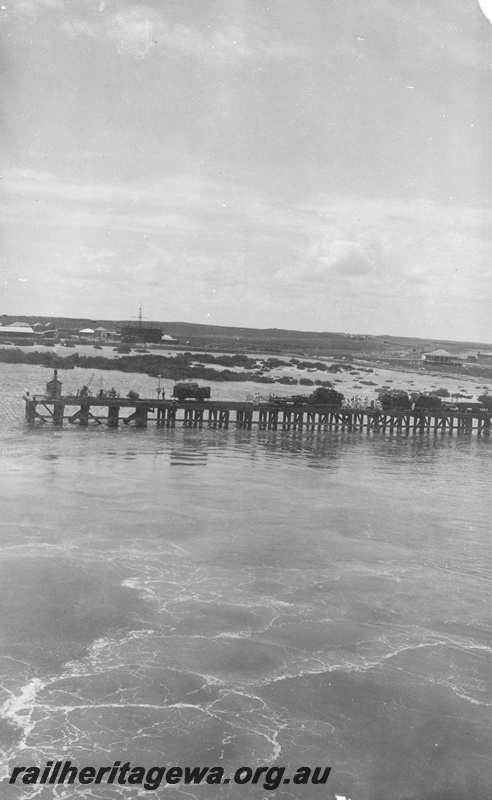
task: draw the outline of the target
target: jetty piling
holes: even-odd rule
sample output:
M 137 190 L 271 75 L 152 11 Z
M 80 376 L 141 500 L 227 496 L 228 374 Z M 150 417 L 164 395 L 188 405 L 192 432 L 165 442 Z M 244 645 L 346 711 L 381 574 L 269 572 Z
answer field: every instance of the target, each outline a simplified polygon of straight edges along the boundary
M 116 428 L 120 425 L 145 428 L 152 423 L 159 427 L 171 428 L 181 424 L 185 427 L 236 428 L 250 430 L 254 427 L 270 431 L 358 431 L 428 435 L 450 434 L 490 436 L 492 425 L 492 413 L 476 411 L 465 412 L 445 410 L 422 412 L 366 409 L 332 408 L 304 405 L 285 405 L 266 401 L 255 405 L 245 401 L 183 401 L 143 398 L 145 399 L 80 397 L 49 397 L 45 395 L 25 395 L 25 419 L 29 424 L 50 423 L 60 428 L 66 422 L 83 426 L 106 424 L 109 428 Z
M 42 395 L 25 394 L 25 419 L 29 424 L 50 423 L 60 428 L 65 422 L 86 427 L 92 423 L 98 425 L 105 423 L 110 428 L 133 425 L 138 428 L 146 428 L 151 421 L 159 427 L 171 428 L 181 423 L 184 427 L 201 428 L 206 425 L 210 428 L 228 428 L 231 424 L 240 429 L 251 430 L 254 425 L 260 430 L 277 431 L 354 431 L 425 434 L 452 434 L 490 436 L 492 424 L 492 411 L 480 409 L 466 411 L 447 409 L 429 411 L 389 410 L 370 408 L 336 408 L 313 405 L 294 398 L 246 401 L 215 401 L 208 399 L 166 399 L 159 382 L 156 399 L 142 398 L 134 391 L 122 399 L 113 390 L 105 395 L 101 390 L 97 397 L 91 396 L 87 386 L 75 395 L 62 396 L 61 385 L 55 369 L 53 377 L 46 385 L 46 392 Z

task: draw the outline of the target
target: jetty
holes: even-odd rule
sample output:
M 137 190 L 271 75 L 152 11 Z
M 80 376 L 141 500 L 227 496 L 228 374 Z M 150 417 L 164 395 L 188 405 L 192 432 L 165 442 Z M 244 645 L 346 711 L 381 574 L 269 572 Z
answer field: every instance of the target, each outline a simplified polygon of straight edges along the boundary
M 177 425 L 196 427 L 253 429 L 275 431 L 303 430 L 310 431 L 360 431 L 414 434 L 474 434 L 490 436 L 492 424 L 492 413 L 483 411 L 461 411 L 442 409 L 436 411 L 382 410 L 371 408 L 345 408 L 295 403 L 289 397 L 267 401 L 256 398 L 250 401 L 188 400 L 163 399 L 158 389 L 158 398 L 142 398 L 131 392 L 124 398 L 110 392 L 95 397 L 81 392 L 76 395 L 62 395 L 60 382 L 55 371 L 53 379 L 47 383 L 45 395 L 24 395 L 26 421 L 31 424 L 40 423 L 61 426 L 65 423 L 83 425 L 105 425 L 111 428 L 130 425 L 145 429 L 150 423 L 160 427 L 173 428 Z

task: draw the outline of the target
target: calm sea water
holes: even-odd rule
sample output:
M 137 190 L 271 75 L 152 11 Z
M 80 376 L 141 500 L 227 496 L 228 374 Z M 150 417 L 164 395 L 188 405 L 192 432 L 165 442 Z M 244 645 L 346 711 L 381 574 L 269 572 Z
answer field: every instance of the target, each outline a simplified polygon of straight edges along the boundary
M 241 766 L 280 765 L 293 772 L 301 765 L 333 767 L 326 786 L 280 786 L 275 792 L 252 786 L 165 787 L 151 793 L 135 787 L 48 787 L 0 785 L 0 798 L 108 800 L 139 797 L 235 799 L 271 796 L 285 800 L 335 800 L 479 800 L 492 797 L 491 536 L 492 441 L 475 437 L 210 430 L 30 428 L 23 421 L 22 389 L 42 387 L 51 374 L 38 367 L 1 365 L 0 403 L 1 527 L 0 566 L 1 645 L 0 736 L 5 776 L 12 767 L 69 759 L 79 766 L 107 766 L 118 760 L 136 765 L 222 765 L 229 776 Z M 119 389 L 130 383 L 153 393 L 155 381 L 113 373 L 110 379 Z M 82 371 L 61 378 L 79 386 L 87 377 Z

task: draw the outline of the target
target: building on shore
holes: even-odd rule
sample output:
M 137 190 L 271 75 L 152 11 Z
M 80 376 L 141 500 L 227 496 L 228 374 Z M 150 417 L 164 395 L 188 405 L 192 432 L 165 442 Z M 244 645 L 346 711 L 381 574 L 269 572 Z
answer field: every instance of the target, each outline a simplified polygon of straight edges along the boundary
M 482 352 L 478 351 L 477 356 L 478 363 L 491 365 L 492 367 L 492 352 Z
M 63 327 L 59 327 L 57 330 L 57 338 L 64 340 L 68 340 L 72 338 L 78 338 L 78 333 L 77 329 L 73 328 Z
M 121 326 L 121 341 L 129 343 L 156 343 L 161 344 L 163 333 L 161 328 L 149 327 L 143 324 L 137 325 L 125 325 Z
M 95 327 L 94 334 L 95 338 L 102 340 L 113 340 L 117 338 L 116 330 L 111 330 L 106 328 L 102 326 Z
M 18 340 L 23 338 L 27 339 L 35 337 L 35 331 L 31 326 L 25 323 L 15 323 L 12 325 L 4 326 L 0 326 L 0 339 L 6 341 L 13 339 Z
M 423 353 L 421 357 L 424 364 L 460 364 L 462 360 L 459 356 L 454 355 L 443 349 L 439 349 L 428 353 Z

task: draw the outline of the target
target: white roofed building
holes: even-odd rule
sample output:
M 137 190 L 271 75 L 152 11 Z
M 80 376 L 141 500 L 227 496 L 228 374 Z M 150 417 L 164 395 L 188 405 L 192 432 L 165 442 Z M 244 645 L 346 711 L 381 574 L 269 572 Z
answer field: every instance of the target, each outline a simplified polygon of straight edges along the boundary
M 112 332 L 111 332 L 102 326 L 98 326 L 94 331 L 95 338 L 102 339 L 102 340 L 112 338 L 113 336 Z
M 454 355 L 443 349 L 439 349 L 428 353 L 423 353 L 421 358 L 423 362 L 431 364 L 454 364 L 461 363 L 461 357 Z
M 10 338 L 14 339 L 25 338 L 31 338 L 35 336 L 35 332 L 32 327 L 28 325 L 23 323 L 18 326 L 0 326 L 0 338 L 4 340 L 8 340 Z

